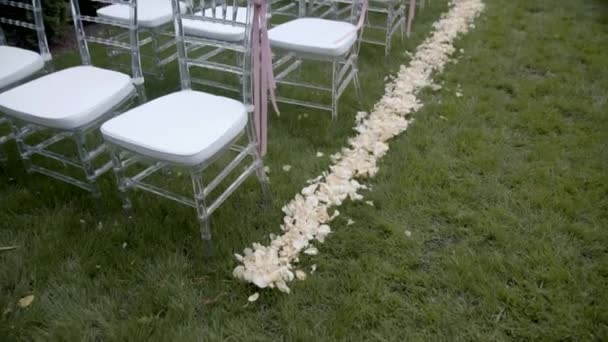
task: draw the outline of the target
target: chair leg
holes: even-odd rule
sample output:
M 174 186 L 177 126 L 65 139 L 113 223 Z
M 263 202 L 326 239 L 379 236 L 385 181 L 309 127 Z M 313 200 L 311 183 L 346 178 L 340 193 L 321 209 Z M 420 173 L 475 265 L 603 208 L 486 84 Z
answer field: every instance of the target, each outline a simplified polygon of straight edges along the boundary
M 20 156 L 23 163 L 25 169 L 28 174 L 32 174 L 32 164 L 30 158 L 29 149 L 27 145 L 24 140 L 26 131 L 25 129 L 22 129 L 15 124 L 12 124 L 12 127 L 18 152 Z
M 118 184 L 118 188 L 122 203 L 122 207 L 127 215 L 127 217 L 131 217 L 131 212 L 132 204 L 128 195 L 129 181 L 125 174 L 125 169 L 123 165 L 121 160 L 119 151 L 117 149 L 113 148 L 110 153 L 113 165 L 113 170 Z
M 163 68 L 161 64 L 161 59 L 160 55 L 161 51 L 159 51 L 158 32 L 157 34 L 156 30 L 151 30 L 152 42 L 153 46 L 154 60 L 157 73 L 160 80 L 164 80 L 164 73 Z
M 406 35 L 406 9 L 407 7 L 405 6 L 398 8 L 399 12 L 399 17 L 401 18 L 400 33 L 401 42 L 403 43 Z
M 392 39 L 392 28 L 394 16 L 395 15 L 392 9 L 393 8 L 389 8 L 387 16 L 386 36 L 385 43 L 385 57 L 388 63 L 390 60 L 391 47 Z
M 97 207 L 97 212 L 101 212 L 101 193 L 98 185 L 96 180 L 97 176 L 96 174 L 96 170 L 93 164 L 93 161 L 86 147 L 86 138 L 85 133 L 76 133 L 74 136 L 78 152 L 80 162 L 88 183 L 89 183 L 89 190 L 91 193 Z
M 337 120 L 338 112 L 338 99 L 339 101 L 338 92 L 338 72 L 339 64 L 337 60 L 332 61 L 332 120 Z
M 251 145 L 255 146 L 252 153 L 253 162 L 257 163 L 256 174 L 261 187 L 263 198 L 266 203 L 272 203 L 272 194 L 270 190 L 270 182 L 268 178 L 264 169 L 264 165 L 263 160 L 259 151 L 257 148 L 257 140 L 256 136 L 255 127 L 253 123 L 253 119 L 249 119 L 247 124 L 246 131 L 248 140 L 250 147 Z
M 256 175 L 260 184 L 261 189 L 263 197 L 265 204 L 269 204 L 272 203 L 272 194 L 270 188 L 270 183 L 267 175 L 264 169 L 264 165 L 263 160 L 256 148 L 253 156 L 254 162 L 258 164 L 256 171 Z
M 209 217 L 207 211 L 206 201 L 203 184 L 201 180 L 202 176 L 200 172 L 191 172 L 191 177 L 193 186 L 194 198 L 196 206 L 198 220 L 200 225 L 200 231 L 201 237 L 203 241 L 210 241 L 212 237 L 209 222 Z
M 354 85 L 357 98 L 361 106 L 363 104 L 363 100 L 360 83 L 358 72 L 359 72 L 358 69 L 355 69 L 354 71 L 353 82 Z

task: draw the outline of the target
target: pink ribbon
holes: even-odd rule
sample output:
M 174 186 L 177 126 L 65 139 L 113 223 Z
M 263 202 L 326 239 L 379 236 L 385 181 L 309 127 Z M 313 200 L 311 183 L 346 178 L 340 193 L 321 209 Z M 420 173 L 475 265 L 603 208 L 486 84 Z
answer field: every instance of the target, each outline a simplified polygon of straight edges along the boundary
M 270 44 L 267 29 L 267 7 L 264 0 L 253 0 L 253 17 L 251 53 L 252 61 L 254 120 L 259 153 L 263 156 L 267 153 L 267 142 L 268 110 L 267 106 L 268 98 L 269 93 L 274 108 L 275 112 L 279 113 L 274 92 L 276 85 L 273 73 L 272 61 Z
M 409 3 L 410 7 L 408 13 L 407 32 L 407 37 L 409 37 L 411 33 L 411 29 L 413 21 L 415 15 L 416 5 L 416 0 L 409 0 Z

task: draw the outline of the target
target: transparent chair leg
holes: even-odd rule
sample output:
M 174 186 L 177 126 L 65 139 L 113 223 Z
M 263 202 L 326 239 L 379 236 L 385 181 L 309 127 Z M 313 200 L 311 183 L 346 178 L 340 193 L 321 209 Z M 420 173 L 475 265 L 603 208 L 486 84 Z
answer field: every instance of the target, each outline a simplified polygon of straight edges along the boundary
M 204 250 L 203 248 L 204 255 L 208 257 L 213 255 L 213 246 L 211 241 L 212 237 L 211 232 L 209 218 L 207 211 L 206 200 L 204 192 L 204 186 L 202 182 L 202 174 L 199 172 L 192 172 L 191 176 L 193 187 L 194 196 L 199 224 L 200 226 L 200 232 Z
M 359 76 L 359 72 L 357 69 L 354 71 L 353 82 L 355 89 L 356 94 L 358 101 L 361 106 L 363 105 L 363 100 L 360 83 Z
M 155 66 L 158 78 L 161 80 L 165 79 L 164 78 L 164 73 L 163 68 L 161 64 L 161 51 L 159 51 L 158 32 L 157 34 L 156 30 L 151 30 L 151 33 L 152 41 Z
M 338 69 L 339 65 L 338 61 L 334 60 L 332 63 L 332 115 L 332 119 L 333 121 L 337 120 L 338 112 L 338 99 L 339 101 L 338 94 L 338 82 L 337 78 L 338 74 Z
M 125 174 L 125 168 L 124 168 L 121 160 L 119 151 L 113 148 L 110 154 L 112 161 L 113 166 L 113 170 L 117 181 L 119 193 L 122 203 L 122 207 L 126 217 L 130 219 L 132 216 L 131 212 L 132 204 L 130 200 L 128 195 L 129 181 Z
M 392 39 L 392 27 L 394 16 L 393 12 L 389 8 L 389 12 L 387 15 L 386 37 L 385 42 L 385 58 L 387 63 L 390 63 L 391 58 L 390 58 Z
M 403 43 L 405 38 L 406 32 L 406 20 L 407 16 L 404 14 L 406 13 L 405 6 L 404 7 L 399 9 L 401 14 L 403 17 L 401 21 L 400 28 L 400 38 L 402 43 Z
M 27 145 L 24 140 L 24 130 L 23 130 L 15 124 L 16 125 L 12 125 L 14 135 L 18 151 L 25 169 L 28 174 L 32 174 L 32 165 L 29 154 L 29 149 Z
M 294 75 L 296 80 L 301 80 L 302 78 L 302 72 L 303 60 L 301 59 L 296 60 L 299 62 L 297 69 L 295 71 Z
M 146 97 L 145 87 L 142 78 L 142 81 L 135 84 L 135 86 L 137 94 L 137 99 L 139 104 L 141 105 L 147 102 L 147 95 Z
M 98 185 L 96 179 L 96 171 L 91 158 L 89 152 L 86 147 L 86 138 L 84 133 L 75 133 L 74 138 L 76 144 L 80 161 L 88 183 L 89 185 L 89 189 L 95 202 L 96 208 L 98 213 L 102 210 L 101 193 Z
M 254 161 L 257 162 L 258 166 L 256 169 L 256 175 L 260 184 L 264 202 L 265 205 L 272 205 L 272 194 L 270 188 L 270 183 L 267 175 L 264 169 L 264 164 L 262 159 L 259 153 L 256 148 L 254 155 Z
M 257 167 L 255 171 L 257 177 L 260 184 L 264 202 L 267 205 L 272 203 L 272 194 L 270 190 L 270 182 L 267 175 L 264 169 L 264 165 L 263 160 L 259 151 L 257 148 L 257 140 L 255 131 L 255 127 L 251 118 L 247 124 L 246 131 L 249 145 L 256 145 L 252 153 L 253 162 L 257 163 Z
M 390 64 L 391 60 L 391 40 L 392 40 L 390 36 L 387 36 L 385 48 L 385 59 L 387 64 Z

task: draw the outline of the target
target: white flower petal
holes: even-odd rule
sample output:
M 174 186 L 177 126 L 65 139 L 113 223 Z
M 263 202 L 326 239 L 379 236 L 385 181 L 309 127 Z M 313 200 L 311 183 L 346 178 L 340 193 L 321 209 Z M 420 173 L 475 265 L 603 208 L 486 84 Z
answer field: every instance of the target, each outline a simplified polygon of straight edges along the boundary
M 248 301 L 250 302 L 254 302 L 258 300 L 259 296 L 259 293 L 257 292 L 252 295 L 248 297 Z
M 305 250 L 304 249 L 304 254 L 311 255 L 317 255 L 318 253 L 318 249 L 316 247 L 312 246 Z

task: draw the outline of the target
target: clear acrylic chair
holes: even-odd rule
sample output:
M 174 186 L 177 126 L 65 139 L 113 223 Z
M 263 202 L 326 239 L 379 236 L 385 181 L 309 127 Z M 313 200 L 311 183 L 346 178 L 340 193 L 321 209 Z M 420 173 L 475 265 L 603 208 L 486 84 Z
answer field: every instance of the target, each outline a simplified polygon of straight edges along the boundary
M 187 17 L 182 18 L 182 26 L 185 34 L 196 40 L 196 43 L 186 43 L 186 49 L 190 59 L 192 59 L 198 68 L 205 72 L 191 73 L 190 82 L 196 84 L 240 93 L 243 89 L 242 83 L 243 77 L 243 59 L 248 52 L 243 49 L 245 39 L 247 34 L 245 25 L 248 19 L 247 5 L 245 1 L 221 0 L 195 0 L 190 3 L 194 17 L 202 16 L 210 19 L 204 21 Z M 224 22 L 223 17 L 234 18 L 234 23 L 238 21 L 239 25 Z M 218 22 L 212 19 L 218 17 Z
M 197 212 L 201 236 L 204 241 L 210 241 L 209 217 L 251 174 L 256 174 L 265 196 L 269 196 L 269 183 L 264 171 L 263 162 L 257 147 L 253 117 L 250 43 L 252 30 L 251 21 L 252 5 L 240 6 L 238 1 L 222 2 L 219 11 L 210 15 L 204 10 L 196 14 L 181 14 L 179 1 L 173 0 L 178 60 L 182 90 L 158 98 L 107 121 L 101 128 L 102 136 L 112 147 L 112 158 L 124 209 L 129 210 L 132 206 L 127 193 L 129 189 L 140 189 L 194 208 Z M 210 43 L 209 39 L 188 33 L 184 26 L 185 21 L 197 21 L 201 27 L 217 25 L 229 25 L 244 30 L 243 40 L 223 47 L 237 49 L 244 54 L 241 65 L 243 102 L 194 90 L 190 74 L 193 69 L 202 65 L 197 58 L 190 55 L 190 51 Z M 178 176 L 184 168 L 189 175 L 193 191 L 191 195 L 183 195 L 167 187 L 168 175 Z M 163 174 L 164 185 L 157 185 L 147 178 L 161 170 L 179 170 Z M 236 170 L 236 180 L 226 186 L 225 179 Z M 241 146 L 236 144 L 243 133 L 246 133 L 246 143 Z M 224 161 L 224 157 L 231 157 L 226 166 L 220 167 L 218 161 Z M 211 194 L 218 191 L 221 184 L 223 191 L 211 201 Z M 207 182 L 203 182 L 203 176 L 212 178 Z M 232 159 L 230 152 L 237 154 Z M 217 2 L 209 7 L 216 8 Z M 241 17 L 241 10 L 245 11 Z
M 145 68 L 143 72 L 162 78 L 164 77 L 163 67 L 177 58 L 174 46 L 175 42 L 173 30 L 173 22 L 171 0 L 138 0 L 137 16 L 138 20 L 138 29 L 141 58 L 146 60 L 151 59 L 154 66 L 153 70 Z M 98 9 L 96 12 L 99 17 L 119 22 L 128 23 L 130 19 L 130 5 L 119 2 Z M 116 33 L 115 30 L 108 29 L 105 33 L 107 38 L 128 42 L 129 38 L 128 33 L 122 32 Z M 107 49 L 108 56 L 115 56 L 125 52 L 124 50 L 111 47 Z M 181 10 L 185 13 L 191 9 L 189 5 L 192 0 L 186 0 L 186 2 L 182 2 Z
M 394 35 L 399 31 L 402 41 L 406 32 L 406 24 L 407 20 L 406 15 L 408 10 L 406 4 L 408 0 L 368 0 L 369 2 L 367 19 L 365 24 L 366 34 L 362 36 L 361 42 L 385 47 L 385 56 L 388 60 L 391 52 L 393 39 Z M 341 18 L 348 19 L 350 12 L 350 7 L 354 3 L 350 0 L 328 0 L 318 1 L 315 6 L 310 4 L 310 0 L 306 0 L 309 9 L 305 13 L 320 13 L 319 17 L 326 18 L 340 19 Z M 319 10 L 318 7 L 324 7 L 328 9 L 324 11 Z M 307 14 L 310 16 L 316 16 L 313 14 Z
M 299 0 L 269 0 L 269 9 L 268 11 L 270 16 L 274 16 L 278 17 L 283 16 L 289 18 L 296 18 L 300 16 L 299 14 L 300 12 Z
M 122 111 L 136 99 L 145 101 L 139 53 L 136 20 L 137 0 L 103 0 L 104 3 L 118 3 L 130 6 L 131 18 L 129 23 L 111 21 L 103 18 L 81 15 L 78 0 L 72 0 L 71 5 L 74 24 L 82 61 L 82 65 L 61 70 L 33 80 L 0 94 L 0 111 L 6 113 L 12 125 L 19 152 L 27 171 L 40 173 L 69 183 L 92 193 L 95 199 L 99 199 L 100 193 L 96 180 L 113 166 L 106 152 L 106 145 L 93 137 L 102 122 Z M 88 43 L 95 43 L 129 50 L 131 55 L 132 77 L 119 72 L 92 66 Z M 106 25 L 116 25 L 130 32 L 130 44 L 106 39 L 85 33 L 83 21 Z M 64 148 L 71 141 L 75 144 L 77 157 L 66 155 L 65 149 L 57 149 L 59 143 Z M 64 167 L 56 171 L 47 166 L 52 160 L 61 163 Z M 45 160 L 45 164 L 35 163 L 33 158 Z M 83 172 L 78 179 L 72 171 Z
M 41 0 L 14 1 L 12 0 L 0 0 L 0 93 L 18 85 L 28 80 L 41 75 L 52 70 L 52 58 L 50 53 L 45 31 L 42 13 Z M 38 52 L 36 52 L 9 45 L 1 25 L 3 25 L 30 29 L 36 31 L 38 46 Z M 0 161 L 4 160 L 5 156 L 1 146 L 13 137 L 12 131 L 9 126 L 8 119 L 0 114 Z M 9 11 L 14 11 L 20 15 L 20 18 L 31 18 L 31 21 L 22 20 L 8 15 Z
M 374 30 L 384 33 L 384 39 L 379 39 L 372 36 L 368 37 L 363 37 L 362 42 L 370 44 L 384 46 L 386 59 L 390 56 L 393 36 L 399 31 L 402 41 L 405 35 L 406 21 L 406 4 L 404 0 L 370 0 L 368 20 L 365 27 L 370 31 Z
M 275 79 L 281 90 L 284 86 L 305 88 L 310 90 L 326 92 L 331 95 L 331 104 L 316 102 L 281 96 L 277 97 L 277 101 L 306 107 L 330 111 L 334 120 L 337 118 L 339 99 L 349 84 L 353 82 L 358 97 L 360 98 L 360 88 L 357 62 L 360 44 L 360 38 L 363 30 L 355 25 L 360 18 L 364 3 L 354 0 L 354 5 L 349 7 L 349 16 L 348 21 L 344 21 L 313 17 L 306 17 L 298 18 L 276 26 L 269 30 L 269 36 L 273 52 L 279 57 L 274 61 Z M 330 74 L 331 86 L 308 82 L 300 78 L 302 65 L 306 60 L 329 63 L 331 70 Z M 308 0 L 308 8 L 314 8 L 316 1 Z

